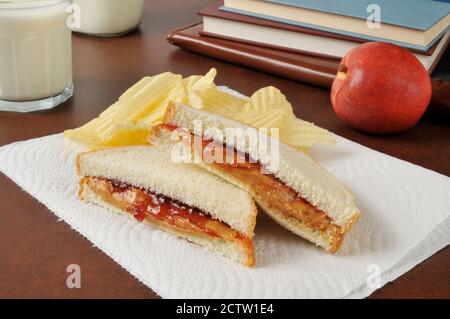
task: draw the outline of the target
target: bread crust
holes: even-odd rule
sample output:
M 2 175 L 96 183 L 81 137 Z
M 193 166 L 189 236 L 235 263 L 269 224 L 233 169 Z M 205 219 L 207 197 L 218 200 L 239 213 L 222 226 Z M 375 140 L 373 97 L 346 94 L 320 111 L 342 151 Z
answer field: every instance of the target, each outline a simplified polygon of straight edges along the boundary
M 176 107 L 175 102 L 171 101 L 169 101 L 168 105 L 164 114 L 161 121 L 163 123 L 170 123 L 174 117 L 174 116 L 176 113 Z

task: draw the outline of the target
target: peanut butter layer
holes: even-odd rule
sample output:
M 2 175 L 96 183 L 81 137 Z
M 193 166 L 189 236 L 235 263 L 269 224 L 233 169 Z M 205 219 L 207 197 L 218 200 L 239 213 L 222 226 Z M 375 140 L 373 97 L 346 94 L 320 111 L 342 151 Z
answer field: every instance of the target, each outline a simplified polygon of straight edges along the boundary
M 176 228 L 182 231 L 212 238 L 222 239 L 230 241 L 239 241 L 247 247 L 252 245 L 251 240 L 244 235 L 222 222 L 212 218 L 198 209 L 181 203 L 168 197 L 157 194 L 153 192 L 115 181 L 107 179 L 94 177 L 84 177 L 80 182 L 83 187 L 87 187 L 103 200 L 109 204 L 122 210 L 132 215 L 139 221 L 156 221 Z
M 258 163 L 252 163 L 247 154 L 241 154 L 222 145 L 214 144 L 214 142 L 204 140 L 202 147 L 203 155 L 210 154 L 208 159 L 217 168 L 248 186 L 261 198 L 268 207 L 277 211 L 288 217 L 293 217 L 310 227 L 322 233 L 334 234 L 338 236 L 342 233 L 339 226 L 333 224 L 332 219 L 323 212 L 314 207 L 303 198 L 296 191 L 279 180 L 272 174 L 263 174 L 263 167 Z M 230 158 L 230 152 L 234 152 L 232 163 L 219 163 L 212 160 L 217 152 L 223 152 L 223 158 Z M 196 151 L 199 151 L 197 146 Z M 213 151 L 211 148 L 213 144 Z

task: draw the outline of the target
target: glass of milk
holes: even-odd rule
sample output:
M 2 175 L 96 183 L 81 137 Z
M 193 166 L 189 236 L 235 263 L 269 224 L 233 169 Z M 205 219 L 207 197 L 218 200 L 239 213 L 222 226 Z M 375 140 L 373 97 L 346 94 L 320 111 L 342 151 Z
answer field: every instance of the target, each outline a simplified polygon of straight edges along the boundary
M 72 0 L 0 0 L 0 111 L 28 112 L 32 111 L 50 109 L 70 98 L 73 94 L 72 75 L 72 60 L 71 31 L 66 23 L 70 13 L 66 12 Z
M 142 19 L 144 11 L 144 0 L 74 0 L 75 10 L 79 10 L 79 24 L 73 26 L 73 31 L 98 36 L 102 36 L 111 37 L 123 35 L 135 29 L 140 23 Z

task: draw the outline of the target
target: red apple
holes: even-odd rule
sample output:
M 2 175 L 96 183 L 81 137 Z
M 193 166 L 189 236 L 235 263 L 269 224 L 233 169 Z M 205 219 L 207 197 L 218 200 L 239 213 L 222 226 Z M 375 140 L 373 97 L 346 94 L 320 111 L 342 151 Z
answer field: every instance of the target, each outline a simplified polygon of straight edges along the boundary
M 404 131 L 414 126 L 424 113 L 429 103 L 432 91 L 430 78 L 427 71 L 414 55 L 405 49 L 388 43 L 365 43 L 349 51 L 341 61 L 337 76 L 333 83 L 331 93 L 331 100 L 334 110 L 341 119 L 353 127 L 363 131 L 374 133 L 390 133 Z

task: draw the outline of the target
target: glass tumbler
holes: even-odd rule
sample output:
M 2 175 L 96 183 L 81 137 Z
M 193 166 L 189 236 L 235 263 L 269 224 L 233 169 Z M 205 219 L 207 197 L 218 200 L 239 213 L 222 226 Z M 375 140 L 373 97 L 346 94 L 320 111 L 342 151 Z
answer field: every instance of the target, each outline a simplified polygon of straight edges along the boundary
M 32 111 L 50 109 L 65 101 L 73 95 L 72 73 L 72 56 L 71 33 L 68 23 L 71 0 L 0 0 L 0 111 L 30 112 Z

